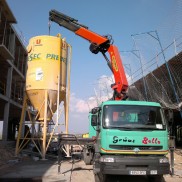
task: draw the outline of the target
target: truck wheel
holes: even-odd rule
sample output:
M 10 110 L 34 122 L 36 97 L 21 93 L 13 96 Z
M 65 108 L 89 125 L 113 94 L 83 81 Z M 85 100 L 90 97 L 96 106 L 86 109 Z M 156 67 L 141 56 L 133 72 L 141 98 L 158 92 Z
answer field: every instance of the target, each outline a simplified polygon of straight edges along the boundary
M 91 163 L 91 158 L 88 156 L 84 156 L 84 161 L 86 165 L 90 165 Z
M 163 175 L 158 175 L 154 176 L 148 176 L 149 182 L 164 182 L 164 180 Z
M 85 149 L 83 152 L 83 159 L 86 165 L 91 165 L 92 161 L 92 154 L 90 150 L 88 154 Z
M 107 175 L 100 172 L 101 173 L 94 174 L 95 182 L 107 182 Z

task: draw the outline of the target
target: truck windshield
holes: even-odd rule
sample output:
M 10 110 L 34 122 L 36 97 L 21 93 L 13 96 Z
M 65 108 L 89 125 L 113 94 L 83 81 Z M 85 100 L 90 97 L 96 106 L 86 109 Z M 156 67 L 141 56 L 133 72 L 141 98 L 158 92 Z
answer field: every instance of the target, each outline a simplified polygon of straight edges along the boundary
M 131 129 L 151 129 L 162 130 L 166 128 L 164 119 L 162 111 L 160 107 L 150 106 L 141 106 L 119 105 L 106 105 L 105 107 L 104 105 L 103 120 L 103 127 L 108 128 L 112 128 Z

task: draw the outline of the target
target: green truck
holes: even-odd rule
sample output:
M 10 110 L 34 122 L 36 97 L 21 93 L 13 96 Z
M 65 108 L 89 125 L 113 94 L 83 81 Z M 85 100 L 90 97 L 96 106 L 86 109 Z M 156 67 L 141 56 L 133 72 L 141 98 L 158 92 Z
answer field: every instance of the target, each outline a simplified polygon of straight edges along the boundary
M 114 42 L 111 35 L 102 36 L 92 31 L 90 31 L 88 27 L 79 23 L 77 19 L 75 19 L 55 10 L 51 10 L 49 13 L 49 20 L 54 22 L 74 33 L 84 39 L 90 42 L 90 51 L 95 54 L 101 53 L 105 59 L 114 77 L 115 82 L 110 86 L 113 90 L 113 95 L 112 100 L 103 102 L 99 107 L 93 108 L 89 115 L 90 130 L 88 139 L 82 138 L 77 138 L 72 135 L 61 136 L 60 141 L 61 145 L 66 144 L 75 144 L 84 145 L 83 152 L 84 160 L 86 164 L 93 164 L 93 169 L 96 181 L 105 181 L 107 174 L 120 175 L 147 175 L 153 181 L 161 181 L 163 177 L 163 174 L 169 174 L 169 162 L 166 156 L 168 153 L 168 130 L 166 121 L 160 104 L 152 102 L 132 101 L 127 100 L 128 83 L 120 55 L 119 49 L 112 43 Z M 106 53 L 110 55 L 110 60 L 107 56 Z M 79 86 L 85 86 L 86 82 Z M 61 164 L 59 160 L 58 164 Z
M 86 164 L 93 164 L 93 169 L 96 181 L 105 181 L 107 174 L 116 175 L 147 175 L 151 181 L 162 181 L 163 177 L 163 174 L 169 174 L 170 170 L 169 160 L 166 156 L 168 153 L 168 129 L 164 114 L 160 104 L 154 102 L 136 101 L 107 101 L 102 103 L 99 107 L 93 108 L 89 115 L 89 138 L 95 138 L 95 145 L 87 145 L 87 150 L 84 150 L 84 160 Z

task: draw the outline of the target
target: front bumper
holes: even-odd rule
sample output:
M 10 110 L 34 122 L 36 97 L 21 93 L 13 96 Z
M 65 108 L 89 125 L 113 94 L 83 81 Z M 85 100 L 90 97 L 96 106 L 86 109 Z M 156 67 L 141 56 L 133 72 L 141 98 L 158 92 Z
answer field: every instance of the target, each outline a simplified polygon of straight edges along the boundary
M 121 156 L 117 155 L 119 156 L 114 156 L 114 161 L 115 162 L 101 162 L 98 160 L 95 161 L 93 169 L 94 169 L 94 173 L 96 173 L 100 172 L 104 174 L 127 175 L 158 175 L 169 174 L 170 170 L 170 166 L 169 163 L 161 163 L 160 164 L 159 159 L 163 158 L 167 158 L 163 156 L 135 156 Z M 104 157 L 109 157 L 108 155 Z M 109 156 L 112 157 L 113 157 L 113 156 Z

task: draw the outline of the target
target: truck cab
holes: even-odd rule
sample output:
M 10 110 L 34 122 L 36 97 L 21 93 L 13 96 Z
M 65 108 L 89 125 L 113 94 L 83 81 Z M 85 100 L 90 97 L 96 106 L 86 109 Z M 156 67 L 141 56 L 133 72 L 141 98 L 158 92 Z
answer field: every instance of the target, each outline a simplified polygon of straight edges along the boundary
M 160 104 L 155 102 L 135 101 L 106 101 L 101 104 L 100 107 L 94 108 L 90 114 L 90 130 L 89 137 L 96 137 L 96 142 L 94 146 L 94 172 L 103 182 L 106 174 L 121 175 L 148 175 L 150 178 L 161 179 L 163 174 L 169 174 L 169 162 L 166 156 L 168 153 L 168 130 L 165 118 Z

